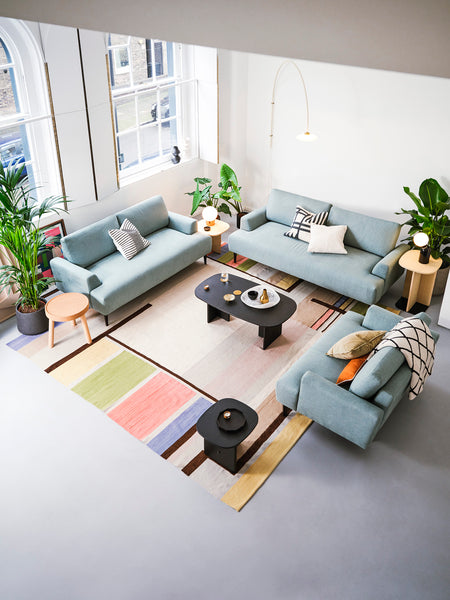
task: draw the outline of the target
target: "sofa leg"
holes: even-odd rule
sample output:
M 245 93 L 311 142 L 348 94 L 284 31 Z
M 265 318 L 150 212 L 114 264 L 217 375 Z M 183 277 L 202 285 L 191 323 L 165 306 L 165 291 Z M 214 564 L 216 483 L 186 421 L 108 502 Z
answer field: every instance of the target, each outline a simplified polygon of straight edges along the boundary
M 205 266 L 207 263 L 207 257 L 208 256 L 204 255 L 203 259 L 204 261 Z
M 284 405 L 283 406 L 283 416 L 288 416 L 290 413 L 292 409 Z
M 104 315 L 105 326 L 108 326 L 109 322 L 108 324 L 108 315 Z
M 233 253 L 234 259 L 235 264 L 237 261 L 237 253 L 233 252 L 235 253 Z

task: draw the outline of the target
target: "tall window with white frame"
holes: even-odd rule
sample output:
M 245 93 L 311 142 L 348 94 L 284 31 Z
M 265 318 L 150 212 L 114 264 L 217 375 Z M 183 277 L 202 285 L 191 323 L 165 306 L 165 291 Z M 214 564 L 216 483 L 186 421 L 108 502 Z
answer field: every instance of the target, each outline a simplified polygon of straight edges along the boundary
M 181 109 L 183 94 L 183 88 L 188 82 L 182 71 L 182 46 L 176 43 L 116 34 L 108 34 L 108 43 L 111 89 L 120 177 L 131 175 L 171 160 L 173 147 L 181 145 L 183 113 Z
M 24 44 L 24 37 L 30 33 L 20 22 L 16 22 L 9 32 L 0 28 L 0 159 L 4 168 L 15 163 L 24 165 L 24 175 L 28 175 L 30 184 L 37 198 L 43 198 L 49 195 L 61 193 L 61 189 L 52 124 L 42 59 L 32 45 Z M 21 35 L 15 35 L 18 27 L 22 28 Z M 24 58 L 30 72 L 24 69 Z

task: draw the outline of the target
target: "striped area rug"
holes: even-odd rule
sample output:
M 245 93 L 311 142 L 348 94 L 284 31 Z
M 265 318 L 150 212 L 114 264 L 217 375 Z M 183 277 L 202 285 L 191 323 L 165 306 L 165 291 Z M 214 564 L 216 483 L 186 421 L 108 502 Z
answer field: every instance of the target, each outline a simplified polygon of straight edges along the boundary
M 302 280 L 296 277 L 272 268 L 253 260 L 240 255 L 238 255 L 235 263 L 234 258 L 234 253 L 228 250 L 228 245 L 225 241 L 221 246 L 221 250 L 220 254 L 212 252 L 208 255 L 210 259 L 238 270 L 270 284 L 275 287 L 288 292 L 292 291 Z
M 36 336 L 17 336 L 8 343 L 10 348 L 30 358 L 51 376 L 95 406 L 150 449 L 174 465 L 216 497 L 239 511 L 275 470 L 277 465 L 310 426 L 311 420 L 294 412 L 285 418 L 275 396 L 275 384 L 280 375 L 308 349 L 325 330 L 348 310 L 366 311 L 367 306 L 333 292 L 303 282 L 290 293 L 298 305 L 296 313 L 283 326 L 283 334 L 264 351 L 255 326 L 236 319 L 206 322 L 206 305 L 194 297 L 193 291 L 200 282 L 223 268 L 215 262 L 204 266 L 196 265 L 150 291 L 146 297 L 128 307 L 132 314 L 116 314 L 116 324 L 107 329 L 101 316 L 91 309 L 86 316 L 93 339 L 93 345 L 86 345 L 82 328 L 63 322 L 55 329 L 55 348 L 47 347 L 47 334 Z M 223 397 L 233 397 L 245 402 L 257 411 L 259 418 L 258 426 L 238 448 L 238 473 L 233 475 L 208 458 L 203 451 L 203 440 L 196 431 L 196 421 L 211 404 Z

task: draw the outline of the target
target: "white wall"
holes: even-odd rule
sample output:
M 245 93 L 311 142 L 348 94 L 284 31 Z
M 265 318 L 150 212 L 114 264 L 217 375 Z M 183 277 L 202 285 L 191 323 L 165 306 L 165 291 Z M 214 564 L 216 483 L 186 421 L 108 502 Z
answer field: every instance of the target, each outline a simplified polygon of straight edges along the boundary
M 151 0 L 134 0 L 130 3 L 119 0 L 79 0 L 72 2 L 57 0 L 2 0 L 1 9 L 2 15 L 97 30 L 102 30 L 242 51 L 252 52 L 376 68 L 450 77 L 450 5 L 448 0 L 340 0 L 244 0 L 189 0 Z
M 310 129 L 319 136 L 319 141 L 305 144 L 297 141 L 294 136 L 305 129 L 305 105 L 303 88 L 294 68 L 284 68 L 279 79 L 276 94 L 274 135 L 272 153 L 269 148 L 270 116 L 272 89 L 276 71 L 283 59 L 252 54 L 221 51 L 219 56 L 220 74 L 226 73 L 227 83 L 220 79 L 220 161 L 230 161 L 243 187 L 243 196 L 246 206 L 255 207 L 265 204 L 270 187 L 277 187 L 384 218 L 404 221 L 393 213 L 403 207 L 414 208 L 403 190 L 404 185 L 416 190 L 423 179 L 434 176 L 446 189 L 450 189 L 450 174 L 448 167 L 450 128 L 450 80 L 430 77 L 304 61 L 298 61 L 307 86 L 310 107 Z

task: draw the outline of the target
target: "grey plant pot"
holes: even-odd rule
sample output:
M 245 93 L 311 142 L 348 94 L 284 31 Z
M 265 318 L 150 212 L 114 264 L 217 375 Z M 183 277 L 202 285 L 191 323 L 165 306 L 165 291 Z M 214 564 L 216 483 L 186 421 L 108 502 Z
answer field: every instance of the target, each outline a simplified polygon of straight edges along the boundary
M 29 313 L 21 313 L 16 306 L 16 316 L 17 328 L 19 332 L 25 335 L 36 335 L 47 331 L 49 327 L 49 322 L 45 312 L 45 300 L 41 308 L 37 311 Z

